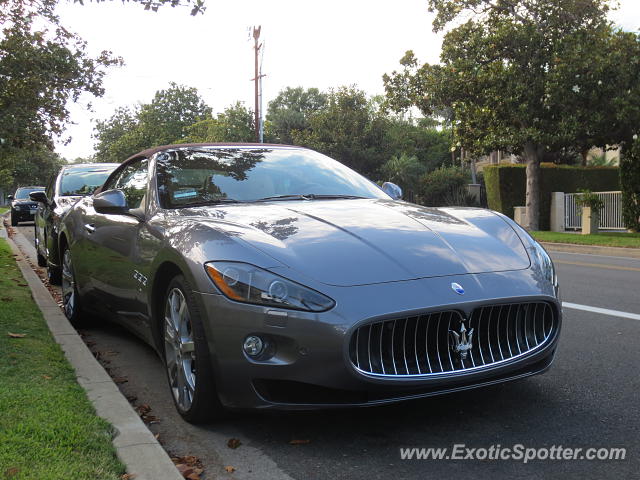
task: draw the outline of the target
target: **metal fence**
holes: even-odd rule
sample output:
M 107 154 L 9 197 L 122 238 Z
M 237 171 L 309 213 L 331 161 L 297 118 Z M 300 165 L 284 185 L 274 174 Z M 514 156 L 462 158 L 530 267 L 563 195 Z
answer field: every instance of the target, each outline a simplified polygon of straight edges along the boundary
M 621 191 L 612 191 L 608 192 L 594 192 L 604 203 L 604 208 L 600 211 L 599 229 L 606 230 L 621 230 L 625 228 L 622 216 L 621 195 Z M 584 194 L 580 193 L 565 193 L 564 199 L 565 205 L 565 229 L 581 229 L 581 208 L 576 203 L 576 198 Z

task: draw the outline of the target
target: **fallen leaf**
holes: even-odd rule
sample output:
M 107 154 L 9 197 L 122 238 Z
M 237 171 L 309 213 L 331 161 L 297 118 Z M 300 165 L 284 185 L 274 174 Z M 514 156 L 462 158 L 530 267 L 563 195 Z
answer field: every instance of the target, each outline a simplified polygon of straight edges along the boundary
M 42 379 L 43 378 L 46 380 L 51 380 L 52 377 L 48 375 L 42 375 Z
M 236 469 L 232 466 L 225 466 L 224 468 L 227 473 L 233 473 Z
M 136 478 L 136 474 L 130 474 L 126 473 L 128 474 L 124 474 L 121 476 L 121 480 L 132 480 Z
M 290 445 L 298 445 L 309 444 L 311 440 L 307 439 L 294 439 L 289 442 Z
M 228 440 L 227 444 L 228 448 L 235 449 L 236 449 L 241 445 L 241 441 L 239 439 L 235 438 L 232 438 Z
M 184 462 L 190 465 L 195 464 L 198 460 L 196 456 L 187 456 L 183 457 L 183 459 Z
M 17 467 L 12 467 L 8 469 L 7 469 L 4 474 L 6 478 L 9 478 L 14 476 L 20 472 L 20 469 Z
M 24 338 L 28 335 L 24 334 L 14 333 L 8 332 L 8 336 L 11 338 Z
M 201 480 L 201 478 L 199 474 L 198 475 L 195 471 L 184 477 L 188 480 Z
M 112 380 L 117 384 L 121 384 L 129 382 L 127 381 L 129 380 L 125 377 L 116 377 Z

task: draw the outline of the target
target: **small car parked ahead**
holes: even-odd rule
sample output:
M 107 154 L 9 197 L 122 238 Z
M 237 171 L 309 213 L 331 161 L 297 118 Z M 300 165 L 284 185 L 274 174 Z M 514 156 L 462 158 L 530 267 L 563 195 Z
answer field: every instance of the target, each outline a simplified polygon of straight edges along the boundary
M 39 186 L 28 186 L 26 187 L 19 187 L 16 191 L 14 195 L 9 195 L 7 199 L 11 200 L 10 218 L 12 226 L 17 226 L 19 222 L 28 221 L 33 221 L 37 206 L 37 203 L 30 199 L 29 195 L 31 192 L 44 191 L 45 187 Z
M 59 284 L 60 280 L 60 261 L 58 251 L 58 234 L 61 220 L 65 213 L 82 197 L 92 194 L 95 189 L 101 186 L 109 175 L 119 164 L 103 163 L 96 164 L 81 164 L 65 166 L 55 175 L 51 179 L 45 191 L 41 190 L 33 193 L 29 198 L 39 203 L 35 216 L 35 243 L 39 267 L 47 267 L 48 276 L 50 283 Z

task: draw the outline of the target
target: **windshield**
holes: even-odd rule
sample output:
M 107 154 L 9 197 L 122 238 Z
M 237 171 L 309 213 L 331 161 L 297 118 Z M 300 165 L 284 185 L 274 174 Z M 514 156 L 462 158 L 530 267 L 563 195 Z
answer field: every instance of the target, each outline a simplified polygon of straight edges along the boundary
M 372 198 L 389 198 L 383 191 L 370 181 L 342 164 L 323 155 L 306 149 L 281 148 L 202 147 L 188 148 L 160 153 L 157 157 L 157 176 L 160 201 L 164 209 L 198 204 L 235 201 L 248 202 L 277 197 L 284 199 L 290 196 L 296 199 L 303 195 L 308 197 L 337 196 Z
M 44 187 L 39 187 L 31 188 L 23 187 L 17 189 L 14 197 L 16 200 L 20 200 L 29 199 L 29 193 L 37 191 L 44 191 Z
M 60 185 L 60 196 L 84 196 L 92 194 L 94 190 L 101 186 L 115 167 L 100 167 L 92 166 L 88 167 L 68 169 L 63 172 Z

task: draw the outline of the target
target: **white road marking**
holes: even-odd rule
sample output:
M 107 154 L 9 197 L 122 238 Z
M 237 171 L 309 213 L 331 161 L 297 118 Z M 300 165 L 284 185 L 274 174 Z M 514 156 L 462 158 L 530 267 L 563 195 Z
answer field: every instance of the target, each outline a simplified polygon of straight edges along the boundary
M 575 309 L 585 311 L 607 315 L 612 316 L 631 319 L 640 321 L 640 314 L 637 314 L 613 310 L 590 306 L 571 303 L 567 302 L 562 303 L 563 308 Z

